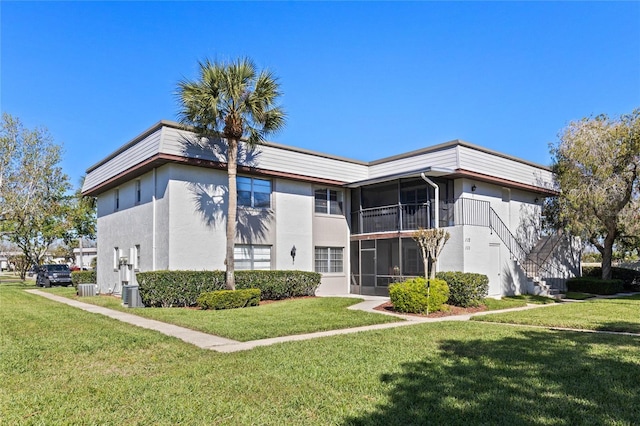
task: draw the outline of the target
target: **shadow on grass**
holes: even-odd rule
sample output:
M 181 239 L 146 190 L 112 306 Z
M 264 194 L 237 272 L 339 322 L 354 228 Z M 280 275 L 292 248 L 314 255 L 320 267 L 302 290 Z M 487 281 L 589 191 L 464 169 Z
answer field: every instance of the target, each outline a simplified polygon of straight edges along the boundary
M 522 425 L 555 424 L 637 424 L 640 414 L 640 338 L 556 332 L 522 331 L 516 336 L 499 340 L 475 339 L 442 341 L 437 352 L 422 361 L 403 364 L 401 373 L 383 374 L 379 380 L 390 387 L 388 402 L 377 407 L 375 411 L 361 416 L 347 419 L 344 424 L 352 425 L 499 424 Z
M 609 321 L 594 329 L 599 331 L 620 332 L 624 332 L 631 333 L 640 334 L 640 323 L 635 322 L 621 321 Z

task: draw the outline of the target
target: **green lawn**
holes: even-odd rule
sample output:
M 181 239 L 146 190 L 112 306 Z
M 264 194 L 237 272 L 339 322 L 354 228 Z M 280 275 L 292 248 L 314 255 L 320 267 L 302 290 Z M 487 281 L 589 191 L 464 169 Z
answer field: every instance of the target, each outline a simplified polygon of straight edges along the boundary
M 357 425 L 492 424 L 527 425 L 632 425 L 640 418 L 640 339 L 636 337 L 528 329 L 476 322 L 453 322 L 425 324 L 260 347 L 250 351 L 226 354 L 203 350 L 169 337 L 25 293 L 18 286 L 0 285 L 0 336 L 3 348 L 0 363 L 0 418 L 3 424 L 225 424 Z M 562 307 L 540 308 L 544 312 L 553 312 Z
M 584 300 L 588 299 L 596 297 L 595 296 L 595 295 L 587 293 L 577 292 L 566 292 L 566 293 L 564 297 L 565 299 L 574 300 Z
M 610 299 L 587 300 L 577 303 L 567 303 L 547 308 L 516 312 L 492 314 L 480 317 L 473 317 L 477 321 L 485 321 L 544 326 L 594 330 L 627 332 L 640 333 L 640 295 Z
M 104 296 L 76 298 L 74 288 L 50 288 L 45 291 L 114 309 L 123 311 L 144 317 L 170 323 L 239 341 L 245 341 L 298 334 L 355 327 L 382 323 L 403 321 L 400 318 L 386 315 L 346 309 L 347 307 L 359 303 L 362 299 L 348 298 L 314 298 L 279 301 L 255 307 L 229 310 L 208 311 L 182 308 L 123 308 L 121 298 Z
M 496 299 L 488 298 L 483 301 L 488 310 L 497 310 L 514 308 L 527 306 L 527 304 L 549 304 L 556 303 L 556 300 L 551 298 L 532 295 L 519 295 L 515 296 L 507 296 L 500 299 Z

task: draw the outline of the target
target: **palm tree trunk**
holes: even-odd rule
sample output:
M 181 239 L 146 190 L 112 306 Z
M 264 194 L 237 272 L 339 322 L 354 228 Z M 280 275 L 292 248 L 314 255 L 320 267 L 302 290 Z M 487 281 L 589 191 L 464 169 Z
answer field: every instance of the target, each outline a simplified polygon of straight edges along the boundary
M 226 289 L 231 290 L 235 290 L 235 278 L 234 273 L 235 269 L 234 260 L 234 250 L 236 230 L 237 202 L 237 163 L 238 141 L 230 138 L 228 141 L 227 165 L 228 177 L 228 202 L 227 217 L 226 240 Z

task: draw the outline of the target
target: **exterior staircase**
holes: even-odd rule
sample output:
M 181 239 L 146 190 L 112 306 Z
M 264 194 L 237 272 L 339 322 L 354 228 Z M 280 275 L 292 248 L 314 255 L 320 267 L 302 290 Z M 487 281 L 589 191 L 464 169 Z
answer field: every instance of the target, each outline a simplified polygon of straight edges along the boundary
M 528 280 L 528 292 L 532 294 L 558 298 L 560 295 L 560 290 L 548 285 L 546 281 L 540 278 L 544 272 L 549 272 L 546 268 L 547 261 L 562 238 L 562 234 L 555 234 L 541 237 L 531 251 L 527 252 L 494 210 L 490 206 L 489 219 L 489 228 L 497 235 L 510 251 L 511 255 L 515 261 L 524 271 Z
M 531 251 L 527 255 L 524 260 L 525 268 L 528 271 L 527 276 L 532 286 L 533 293 L 558 298 L 561 292 L 560 290 L 550 285 L 544 280 L 540 278 L 545 272 L 549 272 L 546 267 L 548 260 L 562 239 L 562 234 L 558 233 L 541 237 Z

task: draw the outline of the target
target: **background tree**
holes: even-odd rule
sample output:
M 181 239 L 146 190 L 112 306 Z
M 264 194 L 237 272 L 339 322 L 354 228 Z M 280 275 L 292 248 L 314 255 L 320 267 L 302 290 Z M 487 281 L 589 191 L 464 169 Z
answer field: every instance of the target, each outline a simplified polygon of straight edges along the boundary
M 96 236 L 96 221 L 97 211 L 96 198 L 83 196 L 81 190 L 86 176 L 83 176 L 80 181 L 79 186 L 70 199 L 70 215 L 69 220 L 71 228 L 66 236 L 67 241 L 65 241 L 68 245 L 73 245 L 69 240 L 77 240 L 81 238 L 85 238 L 89 240 L 95 240 Z
M 31 130 L 25 128 L 19 120 L 4 112 L 0 132 L 0 163 L 2 179 L 0 186 L 0 228 L 3 238 L 16 245 L 23 253 L 27 267 L 33 264 L 40 264 L 47 250 L 56 239 L 64 238 L 70 228 L 69 221 L 71 209 L 66 192 L 70 187 L 67 176 L 63 172 L 59 165 L 61 157 L 61 147 L 55 144 L 46 129 L 38 128 Z
M 63 238 L 66 245 L 72 249 L 79 248 L 80 267 L 86 267 L 82 264 L 83 260 L 83 248 L 94 245 L 96 236 L 97 206 L 95 197 L 86 197 L 82 195 L 81 190 L 86 176 L 83 176 L 80 181 L 79 187 L 70 198 L 70 206 L 68 219 L 70 227 Z M 70 261 L 75 262 L 75 255 Z
M 285 113 L 275 102 L 280 93 L 278 79 L 270 72 L 265 70 L 258 72 L 251 59 L 243 58 L 229 63 L 207 61 L 199 63 L 199 79 L 195 81 L 183 80 L 178 87 L 178 96 L 182 106 L 179 115 L 182 123 L 189 126 L 201 137 L 205 138 L 212 144 L 219 143 L 221 137 L 227 145 L 228 196 L 226 238 L 226 289 L 235 289 L 234 264 L 234 248 L 236 232 L 237 202 L 237 189 L 236 185 L 238 146 L 241 140 L 251 146 L 263 142 L 266 136 L 282 128 L 285 122 Z
M 554 157 L 553 169 L 561 192 L 559 196 L 549 201 L 545 215 L 556 228 L 564 228 L 592 244 L 602 254 L 602 279 L 610 279 L 613 250 L 616 243 L 622 246 L 637 242 L 640 232 L 640 108 L 632 113 L 613 120 L 603 115 L 570 123 L 563 131 L 556 146 L 551 146 L 551 152 Z
M 73 252 L 73 247 L 63 243 L 55 245 L 49 249 L 48 253 L 54 258 L 63 259 L 63 263 L 67 263 L 75 261 L 75 256 Z

